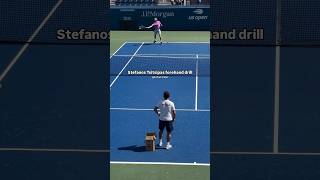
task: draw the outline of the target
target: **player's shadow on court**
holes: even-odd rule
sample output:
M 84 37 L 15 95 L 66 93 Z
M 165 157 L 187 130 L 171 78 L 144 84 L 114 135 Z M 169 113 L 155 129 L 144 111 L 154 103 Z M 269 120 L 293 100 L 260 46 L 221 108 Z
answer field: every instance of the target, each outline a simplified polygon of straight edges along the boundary
M 147 46 L 146 45 L 148 46 L 149 45 L 158 45 L 159 43 L 145 42 L 143 45 Z M 135 44 L 132 46 L 140 46 L 142 44 Z
M 144 43 L 144 45 L 155 45 L 155 43 Z
M 137 152 L 145 152 L 147 151 L 145 147 L 146 146 L 142 146 L 132 145 L 133 146 L 119 147 L 118 150 L 123 150 Z M 155 149 L 165 149 L 167 148 L 156 146 Z
M 145 152 L 146 151 L 145 146 L 143 146 L 131 145 L 133 146 L 119 147 L 118 150 L 124 150 L 136 152 Z

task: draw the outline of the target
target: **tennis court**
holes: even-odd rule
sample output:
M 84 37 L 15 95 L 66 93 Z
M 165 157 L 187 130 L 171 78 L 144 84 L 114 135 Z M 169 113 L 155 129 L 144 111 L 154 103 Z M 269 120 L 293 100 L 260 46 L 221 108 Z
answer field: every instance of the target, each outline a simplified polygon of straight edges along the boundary
M 208 166 L 210 161 L 210 68 L 209 43 L 205 42 L 166 42 L 162 44 L 156 43 L 156 44 L 145 42 L 125 42 L 111 55 L 110 62 L 110 155 L 111 164 L 130 164 L 134 163 L 172 165 L 191 165 Z M 175 103 L 177 110 L 177 118 L 172 140 L 173 148 L 169 150 L 163 149 L 158 149 L 154 152 L 145 151 L 144 146 L 144 139 L 147 131 L 158 132 L 158 120 L 153 111 L 154 105 L 162 99 L 162 94 L 164 90 L 168 90 L 171 94 L 171 100 Z

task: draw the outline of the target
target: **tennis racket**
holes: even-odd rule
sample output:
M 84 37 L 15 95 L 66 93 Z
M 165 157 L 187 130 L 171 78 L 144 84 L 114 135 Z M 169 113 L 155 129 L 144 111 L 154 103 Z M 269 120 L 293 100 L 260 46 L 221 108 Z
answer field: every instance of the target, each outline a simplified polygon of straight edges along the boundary
M 139 29 L 145 29 L 146 27 L 142 25 L 141 26 L 140 24 Z

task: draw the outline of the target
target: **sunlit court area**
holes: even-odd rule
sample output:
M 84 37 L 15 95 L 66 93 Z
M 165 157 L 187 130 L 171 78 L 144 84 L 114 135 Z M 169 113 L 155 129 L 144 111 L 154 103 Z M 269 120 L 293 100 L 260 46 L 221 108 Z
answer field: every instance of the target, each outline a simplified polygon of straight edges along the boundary
M 152 32 L 126 32 L 111 31 L 110 83 L 110 160 L 111 165 L 110 170 L 111 178 L 120 179 L 143 179 L 147 178 L 154 179 L 160 178 L 167 179 L 209 179 L 210 168 L 210 69 L 209 32 L 163 32 L 163 42 L 152 43 Z M 154 106 L 162 99 L 162 95 L 165 90 L 170 91 L 171 99 L 175 104 L 177 117 L 174 123 L 174 129 L 171 142 L 173 147 L 169 150 L 157 147 L 154 152 L 146 151 L 144 138 L 147 132 L 158 132 L 158 118 L 153 111 Z M 194 38 L 187 38 L 192 33 Z

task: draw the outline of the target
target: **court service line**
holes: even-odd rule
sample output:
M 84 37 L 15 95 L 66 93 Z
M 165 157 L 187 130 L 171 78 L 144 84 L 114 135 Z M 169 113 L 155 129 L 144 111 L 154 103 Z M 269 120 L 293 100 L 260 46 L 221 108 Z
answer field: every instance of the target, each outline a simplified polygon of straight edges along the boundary
M 40 148 L 0 148 L 0 152 L 3 151 L 19 151 L 36 152 L 75 152 L 92 153 L 107 153 L 111 151 L 109 150 L 97 150 L 81 149 L 56 149 Z
M 131 111 L 153 111 L 153 109 L 149 108 L 151 109 L 145 108 L 110 108 L 110 110 L 116 110 Z M 210 112 L 210 110 L 208 109 L 196 109 L 198 110 L 192 109 L 176 109 L 176 111 L 184 111 L 195 112 L 199 111 L 200 112 Z
M 198 44 L 196 43 L 203 44 L 207 44 L 211 43 L 208 41 L 204 41 L 194 42 L 190 41 L 184 42 L 180 41 L 182 42 L 178 41 L 173 41 L 171 42 L 163 42 L 163 44 L 169 43 L 169 44 L 171 43 L 175 43 L 180 44 L 178 43 L 185 44 Z M 137 41 L 129 41 L 126 43 L 142 43 Z M 153 42 L 143 42 L 143 43 L 151 43 L 153 44 Z
M 189 59 L 193 60 L 197 59 L 197 57 L 187 56 L 172 56 L 156 55 L 158 56 L 152 55 L 133 55 L 135 56 L 131 55 L 114 55 L 114 57 L 134 57 L 149 58 L 159 58 L 157 59 L 161 58 L 176 59 L 182 59 L 184 60 Z M 198 61 L 200 59 L 207 59 L 207 60 L 211 58 L 208 56 L 204 57 L 204 56 L 202 57 L 198 57 Z M 150 59 L 145 59 L 148 60 L 152 60 Z
M 276 152 L 278 153 L 272 152 L 210 152 L 210 154 L 223 155 L 293 155 L 300 156 L 298 155 L 303 156 L 303 155 L 308 156 L 320 156 L 320 153 L 314 153 L 300 152 L 302 153 L 294 152 Z
M 205 56 L 210 57 L 210 55 L 208 54 L 176 54 L 172 53 L 172 54 L 163 53 L 153 54 L 146 53 L 144 54 L 136 54 L 136 56 L 172 56 L 170 55 L 175 56 L 197 56 L 195 55 L 201 56 Z M 114 56 L 118 56 L 122 57 L 121 56 L 125 57 L 130 56 L 130 57 L 134 55 L 128 54 L 121 54 L 119 55 L 113 54 Z
M 198 53 L 196 56 L 196 70 L 195 85 L 195 110 L 199 109 L 198 108 Z
M 124 42 L 115 52 L 111 55 L 109 59 L 110 59 L 110 61 L 113 56 L 117 56 L 116 53 L 128 42 Z
M 54 13 L 59 6 L 60 6 L 63 1 L 64 0 L 59 0 L 54 6 L 48 14 L 43 20 L 40 24 L 32 34 L 27 41 L 14 57 L 7 67 L 4 70 L 0 76 L 0 84 L 4 78 L 5 78 L 7 74 L 12 68 L 14 66 L 21 56 L 29 46 L 30 44 L 39 33 L 40 31 L 50 18 Z
M 137 49 L 133 55 L 125 65 L 116 77 L 112 82 L 110 85 L 110 90 L 112 86 L 122 73 L 124 70 L 132 60 L 137 53 L 143 45 L 145 43 L 141 43 L 141 44 L 138 49 Z
M 187 54 L 184 54 L 180 53 L 182 54 L 170 53 L 161 53 L 155 54 L 146 53 L 142 54 L 137 54 L 137 56 L 140 55 L 175 55 L 180 56 L 178 55 L 183 56 L 183 55 L 188 56 L 197 56 L 195 55 L 204 56 L 211 56 L 208 54 L 189 54 L 185 53 Z
M 195 163 L 197 162 L 191 163 L 183 163 L 167 162 L 133 162 L 117 161 L 110 161 L 110 164 L 123 164 L 140 165 L 170 165 L 187 166 L 210 166 L 210 164 L 208 163 Z

